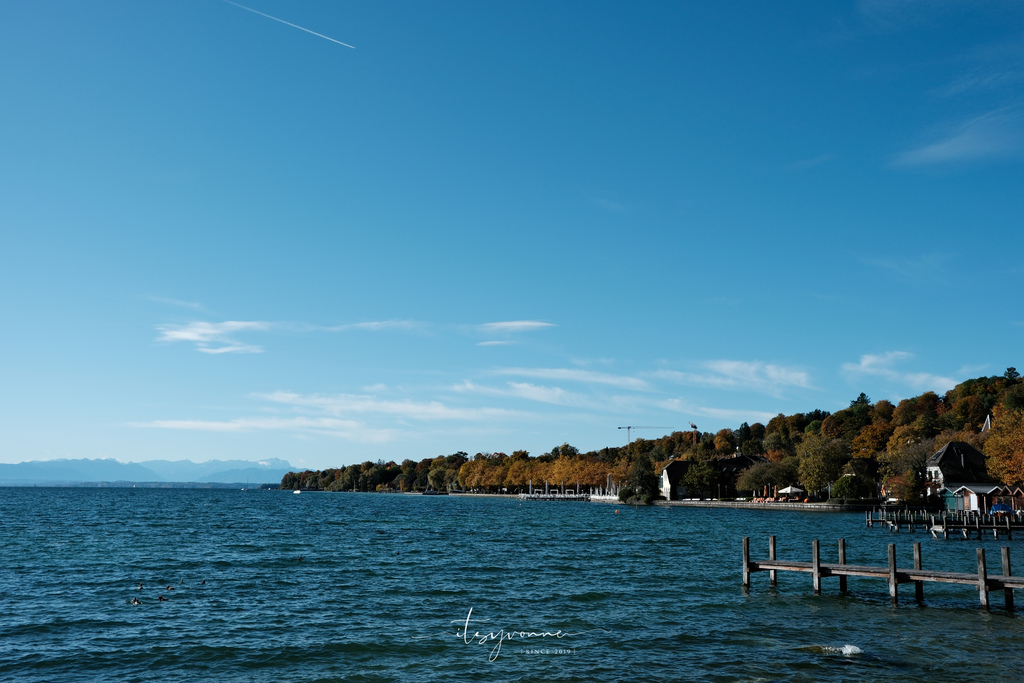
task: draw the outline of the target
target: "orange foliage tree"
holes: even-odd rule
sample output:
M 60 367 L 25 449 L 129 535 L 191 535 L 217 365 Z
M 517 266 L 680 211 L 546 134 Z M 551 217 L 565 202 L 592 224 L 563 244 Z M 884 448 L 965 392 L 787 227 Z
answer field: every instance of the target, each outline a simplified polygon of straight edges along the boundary
M 994 411 L 991 432 L 985 443 L 984 450 L 986 456 L 989 473 L 1003 483 L 1011 485 L 1024 485 L 1024 411 L 1009 411 L 997 407 Z

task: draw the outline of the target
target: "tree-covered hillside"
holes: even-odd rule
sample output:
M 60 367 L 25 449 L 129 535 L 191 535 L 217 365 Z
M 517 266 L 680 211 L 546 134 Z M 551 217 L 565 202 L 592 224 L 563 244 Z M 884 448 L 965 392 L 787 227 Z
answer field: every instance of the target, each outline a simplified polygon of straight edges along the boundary
M 674 459 L 709 461 L 741 454 L 762 458 L 739 477 L 738 488 L 744 492 L 797 484 L 814 493 L 834 485 L 833 495 L 848 497 L 873 497 L 881 486 L 903 500 L 915 501 L 922 493 L 924 461 L 951 440 L 967 442 L 985 453 L 992 477 L 1011 485 L 1024 484 L 1024 383 L 1012 366 L 1003 375 L 966 380 L 941 396 L 930 391 L 894 404 L 886 400 L 873 401 L 862 392 L 848 407 L 833 413 L 820 410 L 773 417 L 767 425 L 746 423 L 713 433 L 696 430 L 676 431 L 657 439 L 637 439 L 627 446 L 582 453 L 567 443 L 533 458 L 526 451 L 479 453 L 472 457 L 464 452 L 414 461 L 365 463 L 321 471 L 290 472 L 282 479 L 282 488 L 340 491 L 406 491 L 455 489 L 513 493 L 525 490 L 529 482 L 571 486 L 604 487 L 608 481 L 625 482 L 638 458 L 649 459 L 659 468 Z

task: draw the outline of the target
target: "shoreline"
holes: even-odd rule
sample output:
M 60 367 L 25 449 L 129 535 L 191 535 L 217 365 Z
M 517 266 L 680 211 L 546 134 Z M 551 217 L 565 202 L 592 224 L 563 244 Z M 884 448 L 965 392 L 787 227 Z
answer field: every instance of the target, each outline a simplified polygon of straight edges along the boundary
M 653 505 L 672 507 L 703 507 L 747 509 L 758 509 L 827 512 L 862 512 L 871 509 L 870 505 L 827 503 L 777 502 L 766 502 L 758 503 L 742 501 L 694 500 L 682 500 L 680 501 L 655 501 Z
M 863 512 L 878 506 L 848 503 L 844 504 L 837 503 L 767 502 L 758 503 L 743 501 L 695 500 L 670 501 L 662 500 L 653 502 L 654 506 L 679 507 L 714 508 L 759 509 L 825 512 Z M 517 499 L 518 495 L 514 494 L 458 493 L 453 495 L 471 497 Z M 614 497 L 592 496 L 589 502 L 596 503 L 619 505 L 626 505 Z

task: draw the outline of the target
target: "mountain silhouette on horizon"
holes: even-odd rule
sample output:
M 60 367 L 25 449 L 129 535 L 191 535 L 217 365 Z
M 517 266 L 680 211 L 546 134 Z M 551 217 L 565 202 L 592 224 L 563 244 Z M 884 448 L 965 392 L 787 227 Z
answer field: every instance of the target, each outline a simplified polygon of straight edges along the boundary
M 275 458 L 256 461 L 232 460 L 212 460 L 198 463 L 187 460 L 155 460 L 140 462 L 122 462 L 110 458 L 106 459 L 63 459 L 23 462 L 15 464 L 0 464 L 0 486 L 107 483 L 161 483 L 250 484 L 279 483 L 285 474 L 296 469 L 286 461 Z

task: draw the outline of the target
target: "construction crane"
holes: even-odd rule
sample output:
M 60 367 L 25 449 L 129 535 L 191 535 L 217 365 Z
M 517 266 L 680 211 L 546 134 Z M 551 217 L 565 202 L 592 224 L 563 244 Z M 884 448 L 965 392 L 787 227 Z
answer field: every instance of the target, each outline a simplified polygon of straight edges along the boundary
M 627 442 L 631 444 L 631 430 L 646 429 L 669 429 L 668 427 L 646 426 L 621 426 L 616 429 L 627 429 Z

